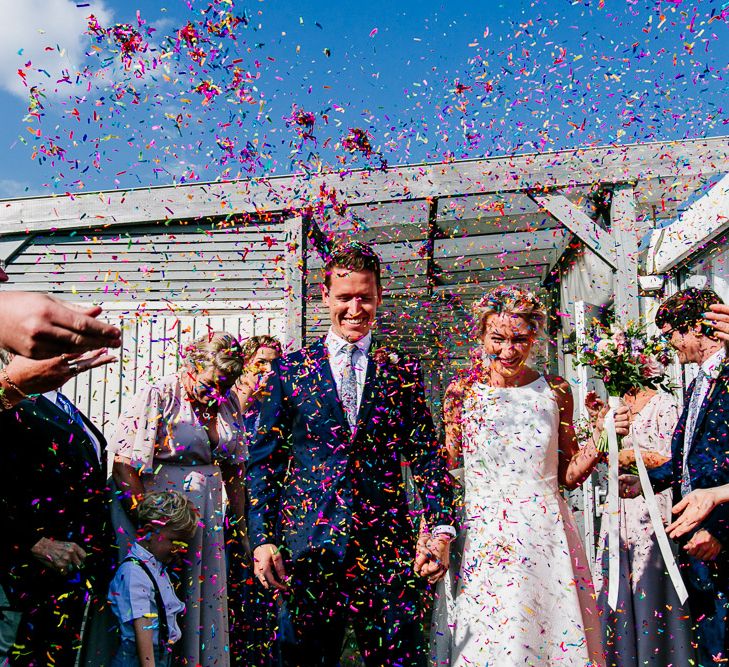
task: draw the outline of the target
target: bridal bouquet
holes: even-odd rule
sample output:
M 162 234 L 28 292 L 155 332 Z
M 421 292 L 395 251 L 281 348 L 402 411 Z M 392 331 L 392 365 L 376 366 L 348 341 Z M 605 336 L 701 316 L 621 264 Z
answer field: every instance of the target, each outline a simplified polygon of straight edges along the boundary
M 598 326 L 589 331 L 586 340 L 577 354 L 577 363 L 591 367 L 597 377 L 602 380 L 610 396 L 622 396 L 632 389 L 653 388 L 671 392 L 673 388 L 669 381 L 668 368 L 671 353 L 668 345 L 660 339 L 648 337 L 643 326 L 630 323 L 623 329 L 613 325 L 608 329 Z
M 602 380 L 610 397 L 610 405 L 615 408 L 619 403 L 621 397 L 630 391 L 647 388 L 670 391 L 674 388 L 670 382 L 667 367 L 670 361 L 670 347 L 660 339 L 648 337 L 643 327 L 629 323 L 624 330 L 614 325 L 608 329 L 601 327 L 594 327 L 588 334 L 586 340 L 577 354 L 577 363 L 590 367 L 598 378 Z M 635 460 L 632 450 L 620 451 L 620 468 L 630 472 L 635 472 Z M 597 449 L 606 453 L 608 448 L 607 435 L 604 430 Z

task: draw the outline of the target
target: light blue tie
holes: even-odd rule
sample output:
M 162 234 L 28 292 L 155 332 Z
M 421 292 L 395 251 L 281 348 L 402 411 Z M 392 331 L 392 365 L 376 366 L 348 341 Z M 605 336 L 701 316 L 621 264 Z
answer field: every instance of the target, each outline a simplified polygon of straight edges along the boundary
M 57 391 L 56 401 L 56 405 L 64 411 L 71 419 L 75 424 L 79 426 L 85 431 L 86 429 L 84 422 L 79 410 L 73 405 L 70 400 L 61 393 Z
M 354 431 L 356 425 L 358 412 L 357 402 L 357 388 L 356 375 L 353 360 L 354 351 L 358 348 L 353 344 L 348 344 L 343 349 L 345 360 L 340 385 L 340 396 L 350 428 Z

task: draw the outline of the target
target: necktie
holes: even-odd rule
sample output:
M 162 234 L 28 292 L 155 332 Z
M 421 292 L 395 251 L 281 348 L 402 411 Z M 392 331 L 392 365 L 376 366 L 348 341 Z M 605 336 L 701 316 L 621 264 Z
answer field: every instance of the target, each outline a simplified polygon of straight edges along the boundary
M 701 367 L 698 372 L 690 400 L 687 416 L 687 421 L 684 434 L 683 459 L 681 486 L 682 495 L 686 495 L 691 492 L 690 472 L 688 468 L 688 459 L 702 400 L 705 394 L 704 385 L 707 375 Z
M 57 391 L 56 401 L 56 405 L 64 411 L 71 419 L 75 423 L 83 429 L 86 430 L 84 422 L 79 410 L 73 405 L 70 400 L 61 393 Z
M 349 344 L 342 349 L 345 356 L 345 363 L 343 368 L 340 386 L 340 396 L 350 428 L 354 431 L 356 425 L 358 409 L 357 406 L 357 387 L 356 376 L 353 361 L 353 355 L 358 346 L 353 344 Z

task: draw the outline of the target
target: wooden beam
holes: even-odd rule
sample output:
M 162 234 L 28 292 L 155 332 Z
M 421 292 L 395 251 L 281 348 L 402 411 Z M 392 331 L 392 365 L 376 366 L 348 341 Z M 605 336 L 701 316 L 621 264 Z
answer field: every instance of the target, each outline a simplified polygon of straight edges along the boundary
M 349 205 L 466 196 L 486 193 L 554 189 L 601 183 L 616 183 L 665 178 L 668 185 L 677 177 L 694 177 L 697 183 L 711 174 L 729 172 L 729 136 L 692 140 L 578 149 L 453 162 L 394 167 L 382 170 L 311 175 L 305 174 L 234 181 L 19 199 L 0 202 L 0 235 L 63 229 L 95 228 L 158 221 L 227 217 L 243 213 L 256 214 L 301 210 L 321 196 L 322 191 L 331 193 Z
M 564 195 L 532 194 L 532 198 L 585 244 L 590 249 L 613 268 L 617 267 L 615 249 L 610 232 L 602 229 L 568 199 Z
M 611 222 L 611 235 L 615 244 L 617 260 L 615 270 L 615 312 L 617 321 L 624 325 L 629 321 L 637 321 L 639 316 L 638 281 L 638 250 L 637 225 L 635 213 L 635 202 L 633 186 L 629 185 L 623 185 L 615 187 L 612 198 L 610 214 Z
M 517 213 L 498 216 L 486 216 L 478 218 L 465 218 L 456 220 L 439 217 L 438 224 L 445 236 L 489 235 L 528 231 L 542 231 L 548 229 L 553 229 L 561 225 L 552 216 L 545 212 L 539 211 L 532 213 Z
M 454 238 L 444 238 L 435 240 L 434 253 L 436 260 L 443 258 L 450 258 L 509 252 L 519 252 L 527 250 L 544 250 L 559 247 L 567 233 L 561 229 L 551 229 L 526 232 L 511 232 L 500 235 L 492 234 Z
M 436 260 L 437 268 L 446 273 L 462 271 L 491 270 L 501 268 L 540 265 L 552 266 L 556 260 L 557 250 L 550 248 L 537 250 L 525 250 L 513 252 L 497 252 L 485 254 L 473 255 L 469 257 L 454 257 L 440 258 Z
M 325 264 L 330 253 L 332 241 L 321 229 L 315 220 L 309 214 L 302 214 L 303 227 L 306 231 L 307 237 L 307 248 L 313 248 L 317 253 L 322 266 Z M 308 258 L 308 262 L 314 258 Z
M 653 230 L 646 259 L 646 273 L 651 274 L 663 274 L 672 271 L 692 254 L 729 229 L 729 173 L 721 179 L 707 192 L 682 213 L 676 220 L 666 227 Z
M 34 235 L 16 236 L 0 237 L 0 263 L 6 266 L 12 263 L 33 240 Z
M 373 247 L 379 256 L 383 264 L 390 264 L 399 262 L 418 261 L 423 261 L 425 258 L 425 240 L 421 241 L 400 243 L 387 243 L 373 244 Z M 324 258 L 315 256 L 310 258 L 310 269 L 316 269 L 323 267 L 325 263 Z
M 570 245 L 575 237 L 570 233 L 566 233 L 556 247 L 554 253 L 554 259 L 549 264 L 547 274 L 548 276 L 554 272 L 560 262 L 568 251 Z
M 434 252 L 435 242 L 438 230 L 437 224 L 438 210 L 438 199 L 435 198 L 429 201 L 428 222 L 427 238 L 425 246 L 426 270 L 428 293 L 432 295 L 434 287 L 439 283 L 436 273 L 434 257 Z

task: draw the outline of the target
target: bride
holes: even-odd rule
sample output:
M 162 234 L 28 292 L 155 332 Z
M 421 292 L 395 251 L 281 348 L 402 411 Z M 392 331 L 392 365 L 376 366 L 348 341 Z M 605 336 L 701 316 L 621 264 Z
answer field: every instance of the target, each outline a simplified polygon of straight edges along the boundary
M 572 424 L 573 400 L 569 385 L 560 378 L 544 376 L 527 365 L 530 352 L 545 320 L 544 308 L 534 295 L 521 289 L 501 287 L 489 291 L 474 307 L 482 353 L 469 374 L 451 383 L 446 394 L 445 416 L 448 451 L 455 468 L 461 461 L 464 469 L 466 538 L 450 614 L 435 609 L 432 646 L 435 664 L 455 667 L 562 666 L 604 665 L 600 629 L 588 563 L 572 515 L 560 493 L 560 485 L 574 490 L 590 474 L 600 456 L 592 443 L 579 451 Z

